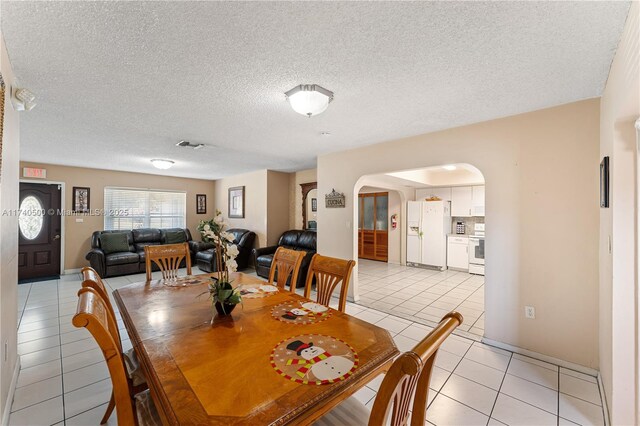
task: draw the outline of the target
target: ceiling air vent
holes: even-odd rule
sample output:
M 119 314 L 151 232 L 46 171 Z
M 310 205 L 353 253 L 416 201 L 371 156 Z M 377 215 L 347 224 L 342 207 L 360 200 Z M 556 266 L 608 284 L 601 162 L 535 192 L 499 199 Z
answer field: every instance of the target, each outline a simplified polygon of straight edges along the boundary
M 196 144 L 192 144 L 192 143 L 188 141 L 182 140 L 175 145 L 177 146 L 187 148 L 191 148 L 195 150 L 203 148 L 205 145 L 201 143 Z

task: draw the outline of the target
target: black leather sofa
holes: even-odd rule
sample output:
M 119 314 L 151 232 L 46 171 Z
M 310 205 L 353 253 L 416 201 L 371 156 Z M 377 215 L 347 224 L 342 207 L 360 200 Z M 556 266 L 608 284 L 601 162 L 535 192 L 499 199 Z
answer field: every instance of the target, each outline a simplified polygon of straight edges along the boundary
M 306 251 L 307 253 L 303 259 L 297 281 L 296 287 L 303 287 L 306 280 L 309 265 L 314 254 L 316 253 L 317 233 L 314 231 L 290 230 L 282 234 L 277 245 L 268 247 L 254 249 L 253 253 L 256 271 L 257 275 L 268 279 L 274 255 L 278 247 L 284 247 L 289 249 Z
M 234 235 L 234 240 L 233 244 L 237 245 L 240 254 L 235 258 L 238 265 L 238 270 L 242 270 L 247 268 L 249 263 L 256 236 L 254 232 L 245 229 L 233 228 L 226 231 Z M 217 272 L 217 265 L 215 248 L 209 248 L 209 249 L 198 251 L 196 254 L 196 263 L 199 269 L 206 272 Z
M 146 268 L 145 263 L 144 245 L 159 245 L 166 244 L 167 232 L 183 232 L 185 241 L 189 244 L 192 263 L 195 259 L 195 255 L 198 251 L 210 249 L 213 245 L 208 243 L 193 241 L 189 229 L 176 228 L 166 229 L 145 228 L 128 231 L 119 230 L 115 231 L 95 231 L 91 238 L 91 249 L 85 257 L 102 278 L 145 272 Z M 126 235 L 129 245 L 129 251 L 106 253 L 101 248 L 100 236 L 106 233 L 121 233 Z M 155 270 L 157 266 L 153 265 Z

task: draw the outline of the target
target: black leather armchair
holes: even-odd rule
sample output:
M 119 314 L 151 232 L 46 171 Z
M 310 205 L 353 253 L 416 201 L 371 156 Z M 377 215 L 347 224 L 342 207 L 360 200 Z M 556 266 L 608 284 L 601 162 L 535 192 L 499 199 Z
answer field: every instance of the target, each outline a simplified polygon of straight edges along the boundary
M 145 262 L 144 247 L 147 245 L 159 245 L 166 244 L 166 232 L 184 232 L 186 242 L 188 242 L 191 249 L 191 257 L 193 262 L 196 251 L 200 246 L 197 242 L 192 241 L 192 237 L 189 229 L 176 228 L 168 229 L 142 228 L 129 231 L 118 230 L 112 231 L 96 231 L 92 234 L 91 241 L 91 250 L 87 253 L 86 258 L 90 263 L 91 267 L 97 271 L 100 276 L 104 278 L 108 277 L 145 272 L 146 267 Z M 100 243 L 100 236 L 106 233 L 120 233 L 126 235 L 129 246 L 127 251 L 106 254 L 102 249 Z
M 274 255 L 278 247 L 284 247 L 289 249 L 306 251 L 307 253 L 303 259 L 298 277 L 296 287 L 303 287 L 305 282 L 309 265 L 313 256 L 316 252 L 317 233 L 313 231 L 291 230 L 282 234 L 277 245 L 261 248 L 254 249 L 253 253 L 257 276 L 268 278 Z
M 255 233 L 245 229 L 233 228 L 226 231 L 234 235 L 234 244 L 239 248 L 239 253 L 236 259 L 238 266 L 238 270 L 246 269 L 247 268 L 256 237 Z M 217 272 L 216 261 L 216 253 L 212 243 L 211 247 L 207 249 L 196 252 L 196 263 L 199 269 L 206 272 Z M 210 243 L 202 243 L 206 245 Z

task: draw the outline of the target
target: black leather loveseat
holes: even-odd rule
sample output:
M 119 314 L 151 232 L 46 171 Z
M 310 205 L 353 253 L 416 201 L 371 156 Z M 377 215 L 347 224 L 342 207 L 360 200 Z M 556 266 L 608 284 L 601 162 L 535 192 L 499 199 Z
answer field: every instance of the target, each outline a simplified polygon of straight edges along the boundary
M 91 249 L 85 257 L 102 278 L 144 272 L 146 272 L 144 246 L 149 245 L 159 245 L 173 243 L 185 242 L 189 244 L 192 263 L 195 259 L 195 254 L 199 251 L 211 248 L 213 244 L 193 241 L 189 229 L 176 228 L 167 229 L 145 228 L 126 231 L 121 230 L 113 231 L 95 231 L 91 238 Z M 108 250 L 103 246 L 106 241 L 103 234 L 123 234 L 128 244 L 115 251 Z
M 305 283 L 308 268 L 312 258 L 316 251 L 317 233 L 313 231 L 291 230 L 282 234 L 277 245 L 253 250 L 255 264 L 257 275 L 268 278 L 274 255 L 278 247 L 283 247 L 295 250 L 302 250 L 307 252 L 302 262 L 297 282 L 296 287 L 303 287 Z
M 255 240 L 256 234 L 253 232 L 245 229 L 233 228 L 226 231 L 234 235 L 234 244 L 238 247 L 239 253 L 236 259 L 238 265 L 237 269 L 240 270 L 246 269 L 248 266 Z M 206 272 L 217 272 L 215 247 L 204 250 L 200 250 L 196 255 L 196 263 L 199 269 Z

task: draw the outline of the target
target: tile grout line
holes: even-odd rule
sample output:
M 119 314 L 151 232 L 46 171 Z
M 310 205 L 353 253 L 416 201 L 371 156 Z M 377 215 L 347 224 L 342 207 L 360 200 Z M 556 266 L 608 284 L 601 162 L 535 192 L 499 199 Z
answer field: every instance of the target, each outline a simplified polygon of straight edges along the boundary
M 557 426 L 559 426 L 560 414 L 560 367 L 558 367 L 557 378 L 557 384 L 558 388 L 557 397 L 557 415 L 556 422 Z
M 66 409 L 65 398 L 64 375 L 64 369 L 62 347 L 62 336 L 63 335 L 59 334 L 59 341 L 60 363 L 61 372 L 62 408 L 62 421 L 63 425 L 66 425 Z M 58 279 L 56 282 L 56 293 L 58 301 L 58 325 L 60 328 L 60 310 L 59 301 L 60 299 L 59 294 L 60 290 L 59 281 Z
M 496 406 L 498 397 L 499 397 L 501 392 L 500 392 L 507 374 L 510 364 L 513 358 L 513 353 L 511 353 L 506 369 L 497 393 L 496 398 L 492 407 L 487 424 L 487 426 L 490 419 L 491 419 Z

